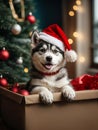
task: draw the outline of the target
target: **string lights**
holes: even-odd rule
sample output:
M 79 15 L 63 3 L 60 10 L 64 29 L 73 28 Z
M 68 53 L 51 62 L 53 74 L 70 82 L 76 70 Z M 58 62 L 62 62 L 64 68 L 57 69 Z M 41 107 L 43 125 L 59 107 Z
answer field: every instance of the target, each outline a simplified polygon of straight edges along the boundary
M 71 10 L 69 10 L 68 14 L 70 17 L 74 17 L 77 12 L 80 12 L 82 3 L 81 0 L 76 0 L 74 5 L 73 5 Z M 81 32 L 74 31 L 72 34 L 73 37 L 76 38 L 81 39 L 82 37 Z M 81 63 L 84 63 L 86 60 L 85 56 L 84 56 L 81 54 L 78 59 L 79 59 L 80 64 Z M 69 38 L 68 40 L 70 44 L 73 44 L 74 42 L 73 38 Z
M 79 7 L 80 7 L 82 3 L 81 4 L 81 0 L 76 0 L 74 6 L 73 4 L 72 11 L 71 9 L 68 13 L 70 17 L 71 17 L 75 16 L 75 12 L 79 11 Z M 76 32 L 73 32 L 73 37 L 77 38 L 78 37 L 80 36 L 78 32 L 74 31 Z M 73 42 L 72 43 L 73 39 L 70 38 L 68 39 L 70 44 L 74 43 Z
M 69 11 L 69 16 L 74 16 L 75 15 L 74 11 Z
M 84 56 L 80 56 L 79 59 L 79 60 L 80 63 L 84 63 L 86 59 L 85 58 Z
M 68 40 L 69 44 L 73 44 L 73 41 L 70 37 Z
M 76 2 L 74 3 L 77 3 L 73 5 L 72 10 L 70 10 L 68 14 L 70 15 L 68 16 L 74 16 L 75 15 L 75 11 L 78 11 L 80 6 L 81 6 L 81 0 L 76 0 Z
M 76 3 L 79 7 L 81 4 L 81 0 L 76 0 Z
M 73 8 L 73 10 L 77 11 L 78 10 L 78 6 L 76 5 L 74 5 Z
M 74 6 L 73 4 L 72 8 L 68 13 L 68 14 L 70 17 L 74 17 L 76 12 L 80 10 L 79 9 L 82 3 L 81 4 L 81 0 L 76 0 Z M 79 33 L 75 31 L 74 33 L 73 31 L 73 37 L 77 38 L 80 37 Z M 70 38 L 68 40 L 70 44 L 73 44 L 73 40 L 74 39 Z
M 79 33 L 77 32 L 73 32 L 73 35 L 76 39 L 79 35 Z

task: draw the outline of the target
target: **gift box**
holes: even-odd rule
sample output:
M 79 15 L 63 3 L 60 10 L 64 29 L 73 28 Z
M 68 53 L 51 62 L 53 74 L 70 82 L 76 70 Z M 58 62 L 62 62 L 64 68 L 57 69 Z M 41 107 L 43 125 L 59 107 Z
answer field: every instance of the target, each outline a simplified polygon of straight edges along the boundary
M 63 99 L 61 93 L 54 93 L 54 100 L 53 104 L 49 105 L 42 104 L 39 99 L 39 95 L 37 94 L 30 95 L 26 96 L 23 96 L 17 93 L 14 93 L 6 88 L 0 87 L 0 110 L 2 118 L 5 123 L 10 129 L 19 130 L 55 130 L 53 129 L 60 130 L 98 130 L 98 90 L 92 90 L 76 91 L 76 96 L 74 100 L 69 102 Z

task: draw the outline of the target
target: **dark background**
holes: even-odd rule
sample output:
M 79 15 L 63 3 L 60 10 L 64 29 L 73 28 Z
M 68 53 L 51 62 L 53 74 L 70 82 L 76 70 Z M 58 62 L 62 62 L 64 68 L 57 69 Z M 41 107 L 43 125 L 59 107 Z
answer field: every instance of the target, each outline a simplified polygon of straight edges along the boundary
M 60 26 L 62 26 L 62 0 L 35 0 L 36 6 L 35 4 L 36 10 L 35 15 L 38 20 L 39 18 L 39 28 L 42 29 L 48 26 L 48 25 L 56 23 Z

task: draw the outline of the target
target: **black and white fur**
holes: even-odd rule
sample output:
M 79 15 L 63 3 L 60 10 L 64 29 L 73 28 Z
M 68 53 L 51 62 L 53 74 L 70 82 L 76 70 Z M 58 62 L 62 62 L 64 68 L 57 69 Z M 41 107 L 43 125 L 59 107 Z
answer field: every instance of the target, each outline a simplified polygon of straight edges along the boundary
M 33 94 L 38 93 L 40 97 L 42 102 L 46 103 L 50 103 L 49 104 L 53 102 L 53 92 L 62 92 L 63 97 L 70 99 L 73 99 L 75 96 L 75 92 L 71 85 L 70 84 L 68 78 L 67 71 L 65 67 L 66 63 L 66 60 L 64 56 L 64 52 L 61 50 L 56 46 L 46 42 L 42 40 L 37 41 L 36 39 L 37 46 L 32 49 L 31 62 L 32 60 L 31 78 L 29 82 L 27 84 L 27 89 Z M 51 75 L 46 75 L 49 73 Z M 56 73 L 54 74 L 52 76 L 52 73 Z

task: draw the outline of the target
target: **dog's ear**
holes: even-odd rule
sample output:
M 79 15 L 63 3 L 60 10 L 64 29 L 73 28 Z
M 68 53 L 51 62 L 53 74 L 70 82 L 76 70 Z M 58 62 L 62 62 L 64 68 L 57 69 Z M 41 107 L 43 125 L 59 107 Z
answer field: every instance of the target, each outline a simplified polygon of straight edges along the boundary
M 33 44 L 33 46 L 37 46 L 36 45 L 39 41 L 39 34 L 37 30 L 36 30 L 34 31 L 33 32 L 31 38 L 31 44 Z

